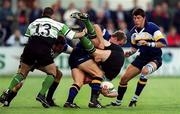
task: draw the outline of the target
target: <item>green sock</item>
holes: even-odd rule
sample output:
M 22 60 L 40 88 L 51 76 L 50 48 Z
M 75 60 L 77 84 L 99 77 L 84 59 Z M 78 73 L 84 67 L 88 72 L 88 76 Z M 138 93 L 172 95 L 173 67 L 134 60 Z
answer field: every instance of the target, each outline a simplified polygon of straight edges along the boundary
M 9 87 L 7 88 L 11 90 L 17 85 L 17 84 L 21 82 L 24 78 L 21 74 L 17 73 L 13 78 L 13 80 L 11 82 Z
M 93 24 L 91 23 L 89 19 L 85 20 L 82 20 L 84 23 L 88 31 L 88 35 L 89 34 L 91 38 L 89 39 L 92 39 L 96 37 L 96 32 L 95 32 Z
M 91 53 L 95 52 L 96 49 L 90 40 L 85 36 L 83 36 L 80 40 L 81 45 L 83 45 L 83 46 L 86 50 L 87 51 L 91 54 Z
M 54 77 L 51 75 L 47 75 L 47 76 L 43 82 L 42 85 L 42 89 L 41 87 L 40 93 L 41 95 L 45 95 L 47 90 L 48 90 L 54 81 Z

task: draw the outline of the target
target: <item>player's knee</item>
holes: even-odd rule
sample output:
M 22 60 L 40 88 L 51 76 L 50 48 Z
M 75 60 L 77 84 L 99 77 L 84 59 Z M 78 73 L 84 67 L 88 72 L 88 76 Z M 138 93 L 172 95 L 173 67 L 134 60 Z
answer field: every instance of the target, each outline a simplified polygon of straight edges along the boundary
M 141 74 L 145 75 L 149 74 L 149 70 L 147 68 L 143 68 L 141 72 Z
M 126 76 L 123 76 L 121 79 L 121 80 L 119 84 L 127 84 L 129 80 L 130 79 Z
M 57 81 L 59 82 L 63 74 L 62 73 L 60 70 L 57 70 L 56 73 L 56 78 L 55 76 L 56 80 Z
M 20 73 L 24 79 L 26 78 L 29 72 L 25 69 L 23 68 L 19 68 L 18 71 L 19 75 Z
M 56 79 L 57 74 L 56 71 L 55 69 L 55 71 L 51 70 L 52 71 L 48 71 L 47 74 L 47 75 L 51 75 Z
M 153 66 L 152 64 L 148 64 L 144 66 L 141 72 L 141 74 L 146 75 L 150 74 L 156 70 L 156 66 Z

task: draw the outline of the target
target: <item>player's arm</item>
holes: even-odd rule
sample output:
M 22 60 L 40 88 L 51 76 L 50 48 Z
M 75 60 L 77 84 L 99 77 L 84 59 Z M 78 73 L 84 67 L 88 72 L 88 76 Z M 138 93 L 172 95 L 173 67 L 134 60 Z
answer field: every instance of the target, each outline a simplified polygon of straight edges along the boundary
M 153 38 L 154 42 L 147 42 L 144 40 L 137 42 L 141 45 L 143 45 L 156 48 L 161 48 L 167 46 L 167 43 L 164 36 L 161 31 L 160 31 L 158 26 L 156 24 L 152 23 L 151 22 L 151 27 L 153 31 Z
M 30 32 L 32 31 L 30 31 L 32 24 L 30 24 L 27 29 L 24 35 L 25 38 L 27 38 L 31 37 L 31 33 Z
M 73 50 L 73 48 L 67 44 L 66 44 L 64 48 L 63 52 L 67 54 L 71 54 Z
M 53 57 L 54 58 L 55 58 L 63 52 L 63 53 L 70 54 L 72 53 L 73 49 L 71 46 L 67 45 L 65 45 L 62 51 L 54 51 L 54 49 L 53 50 L 54 52 Z
M 161 32 L 162 31 L 159 30 L 155 31 L 153 37 L 155 40 L 154 44 L 152 41 L 152 43 L 148 43 L 147 46 L 153 47 L 160 48 L 167 46 L 167 43 L 164 36 Z
M 61 27 L 62 25 L 62 29 L 59 31 L 58 35 L 62 35 L 65 36 L 65 37 L 70 39 L 83 37 L 86 33 L 84 29 L 82 32 L 75 32 L 68 27 L 68 26 L 64 24 L 60 24 Z
M 125 52 L 124 55 L 126 57 L 128 57 L 132 55 L 137 52 L 138 49 L 133 47 L 132 46 L 130 50 Z
M 86 33 L 86 29 L 85 29 L 81 32 L 76 32 L 74 36 L 74 38 L 78 38 L 83 37 Z
M 154 42 L 148 42 L 144 40 L 139 41 L 138 44 L 138 45 L 142 45 L 151 47 L 158 48 L 166 47 L 167 45 L 166 41 L 163 37 Z
M 97 41 L 96 39 L 97 43 L 96 41 L 97 46 L 95 44 L 95 47 L 97 47 L 100 49 L 104 49 L 104 43 L 103 34 L 101 28 L 98 26 L 100 25 L 94 24 L 94 28 L 96 32 L 97 37 Z M 92 40 L 93 40 L 93 39 L 92 38 Z

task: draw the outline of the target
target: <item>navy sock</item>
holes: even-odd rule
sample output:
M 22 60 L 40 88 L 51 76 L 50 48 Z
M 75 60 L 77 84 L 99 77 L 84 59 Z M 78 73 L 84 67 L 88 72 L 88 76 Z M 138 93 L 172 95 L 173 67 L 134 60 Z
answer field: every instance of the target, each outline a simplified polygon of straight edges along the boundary
M 80 89 L 80 88 L 77 84 L 73 84 L 70 89 L 69 91 L 69 95 L 67 101 L 65 102 L 72 103 L 73 103 L 74 100 Z
M 99 78 L 97 77 L 93 79 L 91 83 L 91 89 L 92 87 L 91 92 L 91 97 L 90 101 L 93 102 L 97 100 L 99 96 L 100 92 L 100 86 L 102 79 L 103 78 Z
M 118 100 L 122 100 L 125 93 L 127 89 L 127 84 L 120 84 L 118 88 L 118 94 L 117 98 Z
M 141 93 L 147 82 L 147 79 L 145 78 L 140 78 L 137 84 L 136 91 L 135 90 L 135 95 L 139 96 Z

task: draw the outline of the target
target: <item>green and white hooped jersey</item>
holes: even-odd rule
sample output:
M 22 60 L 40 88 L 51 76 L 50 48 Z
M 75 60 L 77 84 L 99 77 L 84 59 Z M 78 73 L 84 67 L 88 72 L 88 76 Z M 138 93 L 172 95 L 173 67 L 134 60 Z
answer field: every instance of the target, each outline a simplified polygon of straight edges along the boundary
M 62 35 L 66 37 L 67 38 L 72 39 L 74 37 L 75 33 L 75 32 L 70 29 L 69 28 L 68 26 L 62 23 L 56 21 L 52 19 L 47 17 L 45 17 L 37 19 L 34 21 L 29 25 L 25 34 L 25 36 L 30 37 L 35 36 L 39 36 L 45 38 L 54 38 L 52 39 L 59 37 L 57 36 Z

